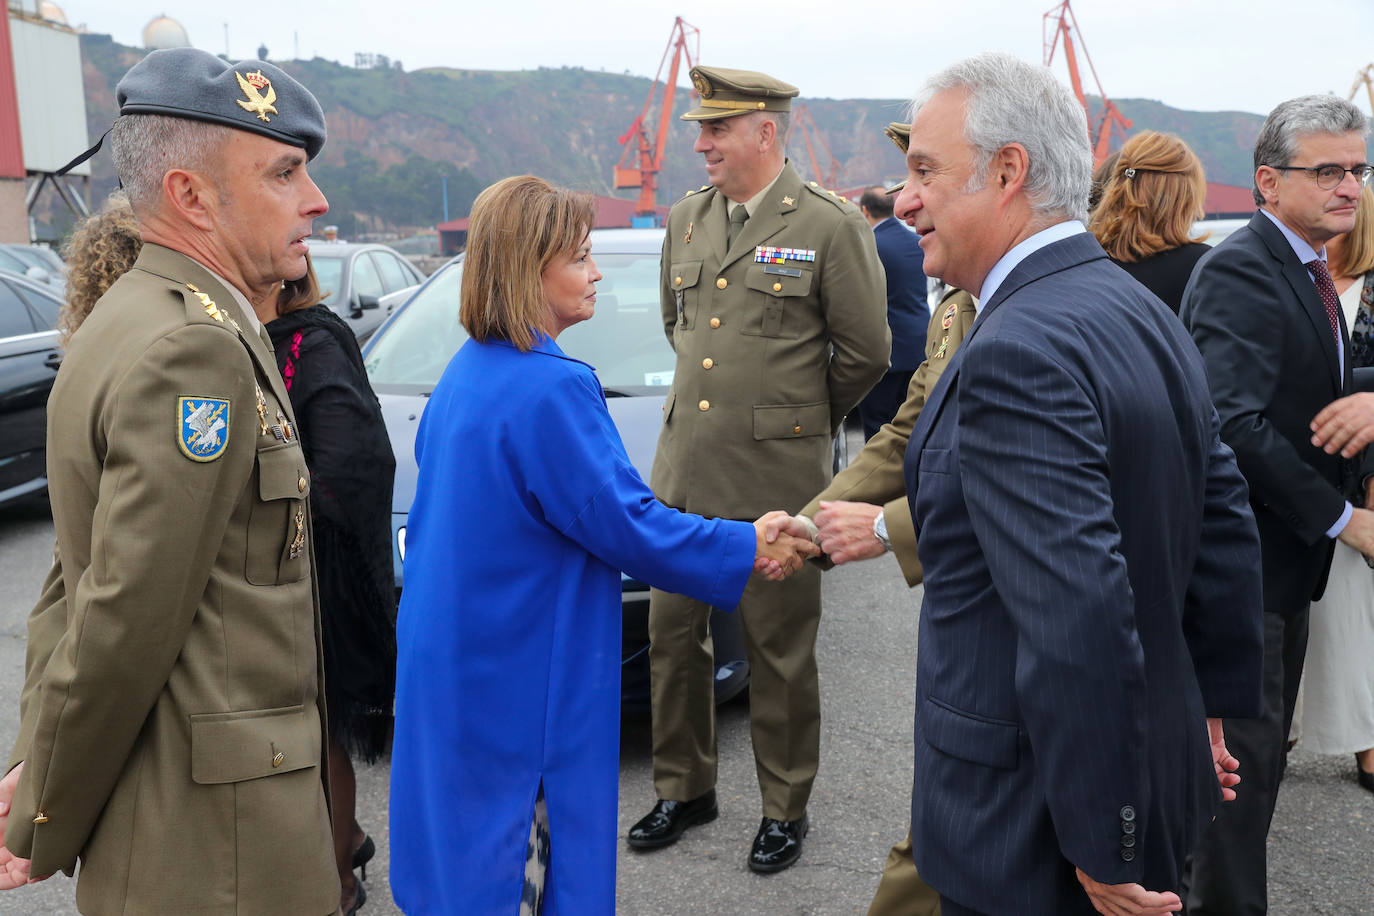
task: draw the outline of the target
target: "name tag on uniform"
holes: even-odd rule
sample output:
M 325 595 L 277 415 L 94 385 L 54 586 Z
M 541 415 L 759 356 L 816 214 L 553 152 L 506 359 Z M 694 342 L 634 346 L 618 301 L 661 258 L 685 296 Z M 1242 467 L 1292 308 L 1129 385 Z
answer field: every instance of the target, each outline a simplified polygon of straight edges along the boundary
M 798 248 L 790 248 L 766 246 L 756 246 L 755 262 L 780 264 L 787 260 L 807 262 L 813 262 L 817 259 L 815 250 Z
M 770 275 L 778 275 L 797 278 L 802 277 L 802 271 L 799 269 L 780 266 L 773 264 L 766 265 L 763 272 Z

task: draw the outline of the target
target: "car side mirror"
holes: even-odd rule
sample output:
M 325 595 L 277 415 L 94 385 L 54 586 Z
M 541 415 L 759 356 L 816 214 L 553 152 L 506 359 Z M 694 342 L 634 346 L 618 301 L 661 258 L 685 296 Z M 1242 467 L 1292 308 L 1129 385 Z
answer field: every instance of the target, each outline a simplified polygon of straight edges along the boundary
M 379 297 L 374 295 L 364 294 L 360 294 L 358 298 L 359 308 L 362 310 L 371 310 L 378 309 L 380 305 Z

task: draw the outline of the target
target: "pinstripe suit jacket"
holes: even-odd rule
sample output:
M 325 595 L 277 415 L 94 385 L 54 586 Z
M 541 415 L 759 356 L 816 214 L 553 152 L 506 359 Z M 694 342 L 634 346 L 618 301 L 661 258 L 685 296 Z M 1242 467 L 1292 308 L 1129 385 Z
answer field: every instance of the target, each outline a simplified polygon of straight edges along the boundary
M 1220 801 L 1203 716 L 1254 716 L 1260 711 L 1261 609 L 1258 535 L 1233 453 L 1220 442 L 1201 358 L 1180 322 L 1161 302 L 1112 263 L 1087 233 L 1047 245 L 1021 261 L 991 297 L 932 394 L 911 439 L 905 469 L 926 580 L 919 629 L 912 832 L 916 865 L 934 887 L 960 903 L 989 913 L 1060 914 L 1093 911 L 1073 876 L 1073 865 L 1107 883 L 1138 882 L 1153 890 L 1177 889 L 1181 864 Z

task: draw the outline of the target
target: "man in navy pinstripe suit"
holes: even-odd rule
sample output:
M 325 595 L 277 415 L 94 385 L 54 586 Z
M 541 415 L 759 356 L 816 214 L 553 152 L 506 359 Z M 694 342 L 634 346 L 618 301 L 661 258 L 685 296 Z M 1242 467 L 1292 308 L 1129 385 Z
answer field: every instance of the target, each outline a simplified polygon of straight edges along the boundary
M 963 60 L 932 78 L 914 104 L 906 184 L 895 210 L 921 233 L 927 273 L 979 294 L 980 314 L 926 404 L 907 451 L 906 479 L 926 577 L 918 644 L 912 837 L 918 871 L 940 892 L 944 914 L 1166 913 L 1178 909 L 1181 864 L 1225 794 L 1234 798 L 1237 761 L 1225 751 L 1220 718 L 1255 715 L 1260 708 L 1261 590 L 1258 534 L 1233 453 L 1221 443 L 1201 358 L 1183 327 L 1163 304 L 1114 265 L 1083 225 L 1092 164 L 1082 109 L 1048 71 L 1000 53 Z

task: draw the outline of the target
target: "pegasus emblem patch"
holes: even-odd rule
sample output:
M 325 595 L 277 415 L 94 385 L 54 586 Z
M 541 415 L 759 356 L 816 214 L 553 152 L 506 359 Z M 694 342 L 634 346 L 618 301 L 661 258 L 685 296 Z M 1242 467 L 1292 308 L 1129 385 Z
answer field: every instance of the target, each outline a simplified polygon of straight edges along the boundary
M 208 462 L 219 458 L 227 447 L 229 435 L 230 401 L 226 399 L 182 396 L 178 400 L 178 444 L 182 452 L 193 461 Z

